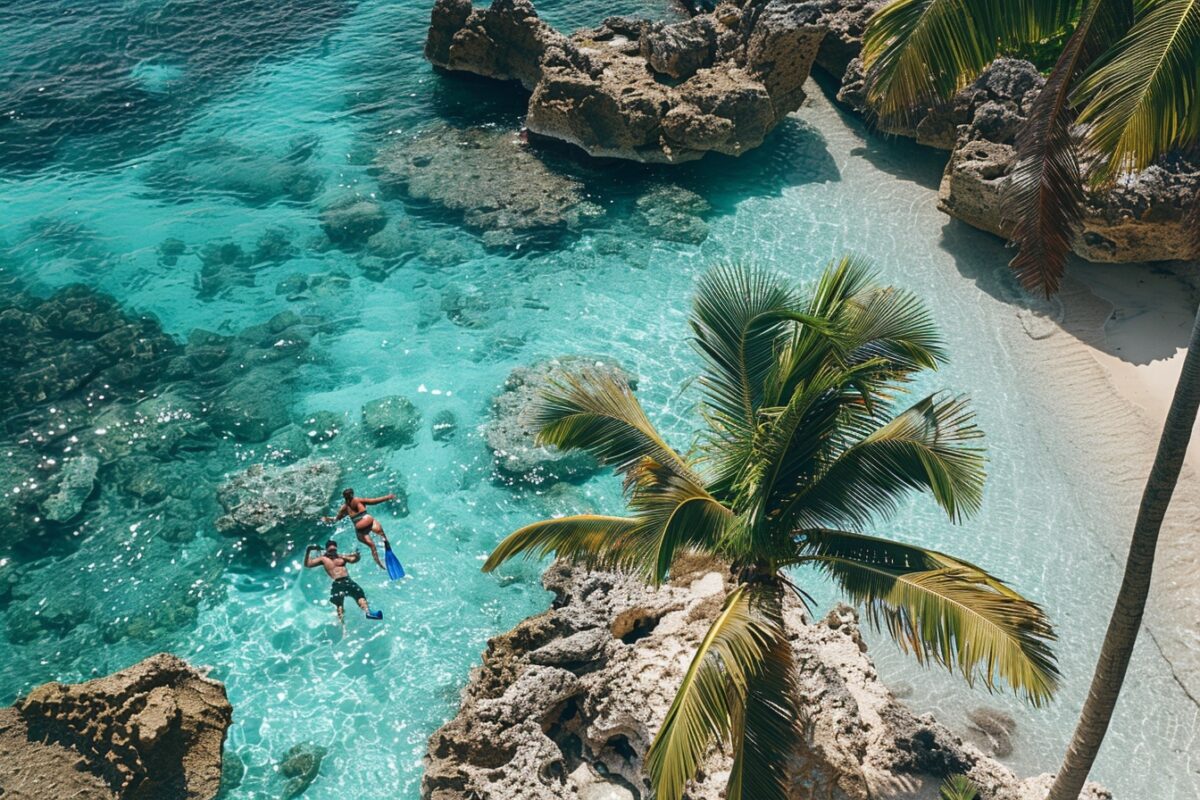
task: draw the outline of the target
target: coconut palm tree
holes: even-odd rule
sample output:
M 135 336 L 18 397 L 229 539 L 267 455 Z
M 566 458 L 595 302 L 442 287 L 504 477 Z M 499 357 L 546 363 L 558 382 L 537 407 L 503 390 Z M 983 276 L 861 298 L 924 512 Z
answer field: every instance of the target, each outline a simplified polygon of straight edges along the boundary
M 901 118 L 919 108 L 943 102 L 976 78 L 997 56 L 1062 47 L 1060 54 L 1017 139 L 1017 161 L 1011 172 L 1005 200 L 1005 221 L 1018 252 L 1010 264 L 1026 288 L 1049 295 L 1057 291 L 1083 212 L 1083 174 L 1096 189 L 1108 186 L 1122 173 L 1142 169 L 1172 151 L 1196 145 L 1200 133 L 1200 0 L 894 0 L 872 17 L 864 38 L 863 58 L 867 71 L 867 99 L 883 118 Z M 1200 247 L 1200 201 L 1190 212 Z
M 1011 265 L 1026 288 L 1050 295 L 1057 291 L 1082 214 L 1081 161 L 1089 164 L 1088 178 L 1094 186 L 1103 187 L 1123 172 L 1143 168 L 1169 151 L 1196 145 L 1200 129 L 1200 0 L 895 0 L 871 21 L 864 44 L 870 99 L 886 117 L 948 97 L 968 83 L 998 55 L 1066 36 L 1064 45 L 1017 141 L 1017 158 L 1007 190 L 1005 214 L 1018 252 Z M 1145 611 L 1159 531 L 1177 481 L 1200 401 L 1200 320 L 1198 316 L 1140 507 L 1122 581 L 1084 708 L 1048 800 L 1077 800 L 1109 727 Z M 1200 200 L 1194 200 L 1189 222 L 1200 249 Z
M 509 535 L 483 566 L 488 572 L 518 554 L 539 558 L 552 554 L 593 566 L 637 572 L 656 585 L 669 575 L 675 556 L 686 549 L 715 555 L 730 563 L 736 584 L 701 642 L 646 758 L 658 799 L 678 800 L 713 743 L 729 745 L 734 759 L 727 795 L 730 800 L 786 798 L 788 757 L 796 748 L 800 715 L 783 608 L 792 568 L 812 565 L 826 574 L 905 650 L 992 687 L 1003 681 L 1037 705 L 1052 696 L 1059 678 L 1050 646 L 1054 633 L 1041 609 L 977 566 L 940 552 L 863 532 L 871 523 L 885 521 L 909 492 L 925 492 L 956 522 L 979 509 L 985 474 L 979 431 L 965 399 L 935 393 L 905 407 L 899 402 L 910 379 L 944 360 L 942 345 L 926 309 L 909 293 L 875 285 L 864 262 L 847 257 L 827 268 L 812 293 L 803 296 L 770 272 L 732 267 L 715 268 L 700 281 L 691 315 L 692 340 L 703 359 L 701 415 L 707 426 L 687 455 L 677 451 L 657 432 L 626 383 L 610 376 L 586 374 L 549 389 L 533 412 L 543 444 L 585 449 L 623 475 L 630 513 L 625 516 L 580 515 L 537 522 Z

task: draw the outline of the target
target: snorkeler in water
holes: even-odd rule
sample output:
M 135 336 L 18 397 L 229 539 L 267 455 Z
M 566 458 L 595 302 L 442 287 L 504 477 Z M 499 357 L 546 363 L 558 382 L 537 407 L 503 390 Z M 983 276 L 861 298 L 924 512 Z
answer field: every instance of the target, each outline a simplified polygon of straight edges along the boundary
M 368 546 L 375 561 L 382 569 L 387 569 L 372 538 L 372 533 L 379 535 L 386 547 L 390 547 L 388 539 L 380 524 L 371 514 L 367 513 L 367 506 L 390 501 L 396 498 L 395 494 L 374 498 L 366 498 L 356 497 L 352 488 L 348 488 L 343 491 L 344 503 L 335 517 L 322 517 L 323 522 L 334 523 L 348 516 L 354 526 L 358 540 Z
M 330 539 L 326 544 L 324 552 L 318 545 L 310 545 L 306 548 L 304 562 L 305 567 L 311 568 L 323 566 L 331 580 L 330 600 L 335 606 L 339 622 L 344 626 L 344 600 L 348 596 L 355 600 L 369 620 L 382 620 L 382 611 L 370 609 L 363 590 L 359 585 L 349 577 L 346 565 L 360 561 L 360 554 L 356 552 L 344 555 L 338 552 L 336 541 Z M 311 555 L 316 550 L 317 555 Z

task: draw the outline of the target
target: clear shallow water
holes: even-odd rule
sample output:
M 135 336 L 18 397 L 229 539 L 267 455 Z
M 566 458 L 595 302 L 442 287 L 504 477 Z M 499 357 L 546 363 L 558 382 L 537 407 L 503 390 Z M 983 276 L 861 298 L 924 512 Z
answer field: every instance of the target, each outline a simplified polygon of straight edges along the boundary
M 390 221 L 407 225 L 422 252 L 378 283 L 365 279 L 356 255 L 327 247 L 317 211 L 348 191 L 377 192 L 368 167 L 378 148 L 443 121 L 517 131 L 522 98 L 503 87 L 436 77 L 419 55 L 429 12 L 425 3 L 110 3 L 81 8 L 28 1 L 0 25 L 0 54 L 18 78 L 0 91 L 19 118 L 0 124 L 0 268 L 45 292 L 75 281 L 112 293 L 127 309 L 151 313 L 180 341 L 197 327 L 233 333 L 286 310 L 323 316 L 327 323 L 276 389 L 297 422 L 320 410 L 356 420 L 363 402 L 392 393 L 410 397 L 424 415 L 416 445 L 385 455 L 332 450 L 362 493 L 383 493 L 395 475 L 403 476 L 410 514 L 380 516 L 412 578 L 393 585 L 366 564 L 354 573 L 388 620 L 374 627 L 351 615 L 344 638 L 332 624 L 325 578 L 290 559 L 269 566 L 248 557 L 213 530 L 214 488 L 223 474 L 267 457 L 263 445 L 228 442 L 202 453 L 180 452 L 160 465 L 166 482 L 189 483 L 194 537 L 170 534 L 174 506 L 146 508 L 119 496 L 102 472 L 100 494 L 73 525 L 50 530 L 42 546 L 6 553 L 3 570 L 19 574 L 28 593 L 6 601 L 0 702 L 40 682 L 102 674 L 165 648 L 207 665 L 225 682 L 237 713 L 228 748 L 248 769 L 235 797 L 276 797 L 280 787 L 272 767 L 289 746 L 310 740 L 331 751 L 306 797 L 416 797 L 425 739 L 455 709 L 458 693 L 487 638 L 546 606 L 536 565 L 513 565 L 497 578 L 476 569 L 492 545 L 516 525 L 553 512 L 617 508 L 617 482 L 603 478 L 535 493 L 495 485 L 479 430 L 494 392 L 513 366 L 564 352 L 614 355 L 640 376 L 640 395 L 651 416 L 682 445 L 692 432 L 694 393 L 680 390 L 697 365 L 683 339 L 689 290 L 707 265 L 730 258 L 759 261 L 804 281 L 846 249 L 871 255 L 887 279 L 926 295 L 949 340 L 953 363 L 928 385 L 971 392 L 990 440 L 991 476 L 983 514 L 957 529 L 915 499 L 888 530 L 981 562 L 1046 604 L 1063 634 L 1060 652 L 1068 685 L 1052 708 L 1034 711 L 915 668 L 884 643 L 874 649 L 882 673 L 953 727 L 979 704 L 1005 708 L 1019 719 L 1012 764 L 1024 773 L 1054 768 L 1078 710 L 1120 568 L 1096 542 L 1101 526 L 1129 526 L 1130 510 L 1104 508 L 1103 491 L 1067 483 L 1061 464 L 1084 457 L 1057 440 L 1052 405 L 1035 402 L 1011 339 L 1013 287 L 1002 272 L 1007 256 L 996 241 L 948 222 L 933 205 L 940 155 L 868 139 L 819 95 L 758 152 L 671 170 L 602 166 L 550 150 L 551 164 L 580 176 L 606 216 L 582 236 L 516 255 L 486 251 L 454 216 L 389 198 L 383 204 Z M 1196 712 L 1145 640 L 1096 775 L 1124 797 L 1191 798 L 1200 795 Z M 697 246 L 661 241 L 632 223 L 632 200 L 663 184 L 684 186 L 709 200 L 708 238 Z M 206 245 L 232 242 L 251 252 L 266 234 L 289 245 L 253 268 L 253 283 L 216 291 L 199 279 Z M 646 6 L 630 0 L 626 9 L 596 2 L 543 4 L 546 17 L 567 28 Z M 291 275 L 344 272 L 349 291 L 289 298 L 275 287 Z M 92 609 L 32 639 L 14 634 L 31 615 Z M 428 422 L 446 409 L 457 415 L 460 433 L 450 444 L 433 441 Z M 154 415 L 136 424 L 147 437 L 161 436 L 172 420 Z M 161 252 L 167 238 L 185 243 L 174 263 Z

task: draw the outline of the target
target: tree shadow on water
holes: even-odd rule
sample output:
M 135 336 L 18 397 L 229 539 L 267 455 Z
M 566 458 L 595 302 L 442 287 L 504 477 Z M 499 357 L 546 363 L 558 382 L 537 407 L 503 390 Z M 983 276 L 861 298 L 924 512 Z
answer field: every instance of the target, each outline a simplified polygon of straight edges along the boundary
M 1072 256 L 1060 294 L 1050 300 L 1023 290 L 1007 266 L 1015 252 L 999 238 L 952 219 L 944 226 L 941 248 L 952 256 L 960 273 L 989 295 L 1017 310 L 1030 337 L 1043 338 L 1058 329 L 1094 348 L 1134 365 L 1174 357 L 1179 349 L 1186 347 L 1200 292 L 1200 264 L 1178 262 L 1106 264 L 1091 263 Z

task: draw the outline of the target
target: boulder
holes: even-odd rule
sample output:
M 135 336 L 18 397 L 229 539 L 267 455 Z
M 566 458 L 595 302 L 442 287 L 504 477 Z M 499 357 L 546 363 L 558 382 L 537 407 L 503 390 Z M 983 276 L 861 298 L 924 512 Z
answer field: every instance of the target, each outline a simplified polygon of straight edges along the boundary
M 862 40 L 870 17 L 890 0 L 805 0 L 799 4 L 798 14 L 804 23 L 826 28 L 827 32 L 820 45 L 815 61 L 817 65 L 837 80 L 842 78 L 852 60 L 858 57 L 862 47 Z
M 500 393 L 493 398 L 491 416 L 485 427 L 484 438 L 493 455 L 494 475 L 500 482 L 518 485 L 540 485 L 566 480 L 583 480 L 598 471 L 599 465 L 591 455 L 582 450 L 562 451 L 555 447 L 535 444 L 536 431 L 529 417 L 530 410 L 542 390 L 570 375 L 592 372 L 609 374 L 635 385 L 634 380 L 614 360 L 600 357 L 568 356 L 539 362 L 527 367 L 517 367 L 507 377 Z
M 502 248 L 517 247 L 529 240 L 552 239 L 565 232 L 579 229 L 604 212 L 585 199 L 584 187 L 578 180 L 553 170 L 529 149 L 516 132 L 489 128 L 459 128 L 444 126 L 425 130 L 414 138 L 385 147 L 376 159 L 374 171 L 383 191 L 423 203 L 429 203 L 459 214 L 467 226 L 481 232 L 485 246 Z M 401 247 L 414 247 L 412 240 L 398 241 L 395 235 L 389 238 L 378 237 L 369 243 L 374 252 L 396 251 L 393 241 Z
M 37 687 L 11 707 L 0 710 L 0 751 L 5 754 L 5 766 L 0 772 L 0 795 L 13 800 L 46 800 L 50 798 L 82 797 L 106 800 L 121 798 L 177 798 L 181 800 L 211 800 L 220 791 L 223 743 L 233 715 L 223 686 L 170 654 L 159 654 L 117 673 L 80 684 L 50 683 Z
M 362 407 L 362 424 L 365 432 L 376 446 L 385 447 L 402 447 L 412 445 L 419 427 L 421 416 L 420 412 L 410 400 L 401 396 L 388 396 L 370 401 Z
M 644 759 L 694 652 L 731 588 L 729 568 L 719 562 L 689 555 L 676 562 L 669 582 L 654 590 L 632 576 L 554 564 L 543 574 L 543 585 L 556 595 L 549 609 L 490 640 L 481 664 L 472 670 L 457 715 L 431 736 L 427 750 L 420 796 L 426 800 L 581 800 L 651 796 Z M 913 715 L 880 680 L 859 634 L 857 613 L 840 605 L 823 621 L 811 624 L 797 601 L 788 601 L 784 617 L 793 651 L 799 700 L 804 713 L 804 735 L 795 757 L 794 796 L 865 800 L 893 795 L 900 785 L 905 796 L 932 797 L 946 774 L 963 771 L 980 786 L 980 800 L 1029 800 L 1044 795 L 1045 777 L 1023 780 L 928 716 Z M 717 800 L 722 797 L 732 759 L 716 748 L 708 754 L 687 793 L 692 800 Z M 1111 800 L 1111 794 L 1090 783 L 1082 800 Z
M 462 0 L 437 0 L 432 16 L 425 54 L 436 67 L 520 82 L 531 91 L 526 124 L 531 133 L 572 143 L 592 155 L 655 163 L 675 163 L 697 159 L 712 151 L 736 156 L 761 144 L 767 134 L 805 99 L 802 87 L 826 29 L 805 23 L 796 5 L 777 0 L 753 0 L 740 7 L 728 3 L 684 22 L 665 24 L 611 18 L 597 28 L 566 37 L 539 19 L 529 0 L 495 0 L 487 9 L 474 9 Z
M 231 383 L 212 404 L 209 421 L 214 430 L 229 435 L 242 442 L 258 443 L 267 441 L 275 431 L 289 424 L 290 416 L 286 399 L 280 396 L 279 388 L 272 371 L 256 370 Z
M 370 237 L 379 232 L 386 226 L 387 218 L 381 204 L 372 198 L 358 194 L 350 194 L 339 198 L 321 210 L 319 217 L 320 225 L 331 243 L 342 249 L 353 250 L 362 248 Z
M 57 475 L 57 490 L 42 502 L 42 510 L 47 519 L 56 522 L 66 522 L 77 516 L 95 488 L 96 477 L 100 466 L 98 459 L 90 455 L 82 454 L 65 460 L 62 470 Z
M 301 533 L 310 532 L 316 520 L 327 512 L 330 500 L 338 489 L 341 471 L 337 463 L 329 459 L 309 459 L 285 466 L 256 464 L 232 476 L 218 488 L 217 498 L 225 513 L 215 521 L 217 530 L 225 534 L 245 538 L 251 547 L 272 557 L 282 556 L 294 549 L 293 537 Z
M 457 432 L 458 422 L 456 415 L 448 408 L 437 413 L 433 418 L 431 424 L 431 430 L 433 441 L 444 442 L 454 439 Z
M 284 755 L 279 764 L 279 773 L 285 780 L 283 792 L 281 796 L 282 800 L 292 800 L 304 793 L 318 775 L 323 758 L 328 752 L 326 748 L 309 742 L 304 742 L 293 746 Z
M 703 217 L 711 211 L 711 206 L 704 198 L 692 191 L 676 186 L 660 186 L 639 197 L 636 203 L 635 221 L 654 237 L 670 241 L 693 244 L 701 243 L 708 237 L 708 226 Z

